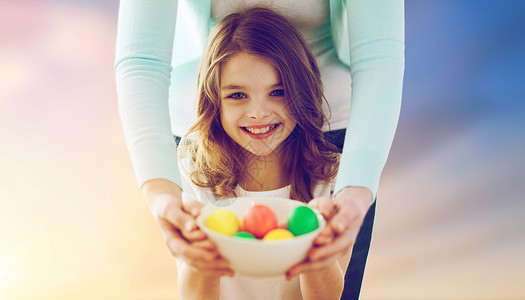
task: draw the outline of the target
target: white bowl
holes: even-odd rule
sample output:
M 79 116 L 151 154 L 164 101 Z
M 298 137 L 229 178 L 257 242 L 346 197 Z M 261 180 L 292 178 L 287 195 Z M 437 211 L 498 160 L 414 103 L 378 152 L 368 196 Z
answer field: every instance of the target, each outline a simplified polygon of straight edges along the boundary
M 259 277 L 273 276 L 283 274 L 294 265 L 304 260 L 308 251 L 311 247 L 314 239 L 324 227 L 326 223 L 323 217 L 318 211 L 314 209 L 319 221 L 319 227 L 315 230 L 309 233 L 298 236 L 291 239 L 267 241 L 226 236 L 209 229 L 204 225 L 205 221 L 213 211 L 223 208 L 230 209 L 241 221 L 246 210 L 251 206 L 255 204 L 264 204 L 271 208 L 275 213 L 279 224 L 286 223 L 289 212 L 294 208 L 305 204 L 299 201 L 287 199 L 270 197 L 240 197 L 235 199 L 231 199 L 234 203 L 226 207 L 221 207 L 210 204 L 203 207 L 197 221 L 199 226 L 217 246 L 219 253 L 230 262 L 230 267 L 235 271 L 244 275 Z

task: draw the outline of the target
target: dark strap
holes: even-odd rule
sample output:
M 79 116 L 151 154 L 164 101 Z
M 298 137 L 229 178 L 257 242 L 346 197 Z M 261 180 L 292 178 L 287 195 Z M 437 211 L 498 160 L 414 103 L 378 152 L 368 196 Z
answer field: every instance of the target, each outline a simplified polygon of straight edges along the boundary
M 371 241 L 377 198 L 370 208 L 366 215 L 356 240 L 348 267 L 346 273 L 344 290 L 341 299 L 348 300 L 355 300 L 359 299 L 366 263 Z

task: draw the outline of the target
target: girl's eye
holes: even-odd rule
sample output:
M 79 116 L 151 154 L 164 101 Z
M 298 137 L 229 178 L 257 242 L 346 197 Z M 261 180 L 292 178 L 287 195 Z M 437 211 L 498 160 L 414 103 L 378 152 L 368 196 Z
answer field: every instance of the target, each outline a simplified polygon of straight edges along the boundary
M 284 96 L 284 90 L 282 89 L 277 89 L 279 90 L 275 90 L 271 92 L 270 96 Z
M 238 92 L 231 94 L 231 95 L 227 97 L 230 98 L 238 100 L 246 98 L 246 95 L 243 93 Z

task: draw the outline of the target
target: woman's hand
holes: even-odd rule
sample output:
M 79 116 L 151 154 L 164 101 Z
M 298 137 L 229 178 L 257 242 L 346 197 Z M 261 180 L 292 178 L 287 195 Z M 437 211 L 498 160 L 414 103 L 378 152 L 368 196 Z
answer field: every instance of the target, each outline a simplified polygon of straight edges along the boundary
M 324 269 L 332 265 L 337 259 L 344 273 L 349 263 L 351 251 L 367 212 L 372 203 L 372 194 L 367 188 L 357 187 L 346 187 L 339 192 L 333 201 L 328 197 L 322 197 L 316 198 L 310 201 L 309 205 L 318 209 L 328 222 L 326 226 L 314 241 L 314 247 L 310 250 L 306 261 L 291 268 L 286 275 L 290 278 L 302 272 L 316 271 Z
M 141 188 L 145 196 L 149 207 L 160 228 L 169 249 L 173 256 L 185 262 L 191 267 L 200 271 L 203 276 L 212 276 L 233 275 L 233 271 L 229 267 L 228 262 L 219 255 L 215 246 L 207 237 L 203 231 L 199 229 L 196 223 L 195 218 L 199 215 L 202 204 L 194 201 L 182 206 L 181 190 L 177 185 L 167 180 L 161 179 L 155 179 L 145 183 Z

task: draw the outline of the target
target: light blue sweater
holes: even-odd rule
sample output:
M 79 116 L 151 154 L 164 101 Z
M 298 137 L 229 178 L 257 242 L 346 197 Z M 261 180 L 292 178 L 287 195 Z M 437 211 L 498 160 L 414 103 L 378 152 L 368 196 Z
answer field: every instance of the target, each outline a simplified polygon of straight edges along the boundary
M 184 68 L 190 63 L 200 60 L 208 36 L 211 22 L 210 0 L 121 0 L 120 5 L 115 64 L 120 114 L 128 147 L 139 185 L 151 179 L 164 178 L 181 185 L 178 171 L 176 149 L 170 123 L 169 106 L 169 94 L 170 78 L 184 78 L 187 72 L 186 80 L 198 80 Z M 335 192 L 347 186 L 367 187 L 376 196 L 380 176 L 392 144 L 400 112 L 404 66 L 404 0 L 330 0 L 330 18 L 333 42 L 339 59 L 350 67 L 352 79 L 351 96 L 352 102 L 346 137 Z M 184 7 L 186 14 L 177 16 L 177 9 Z

